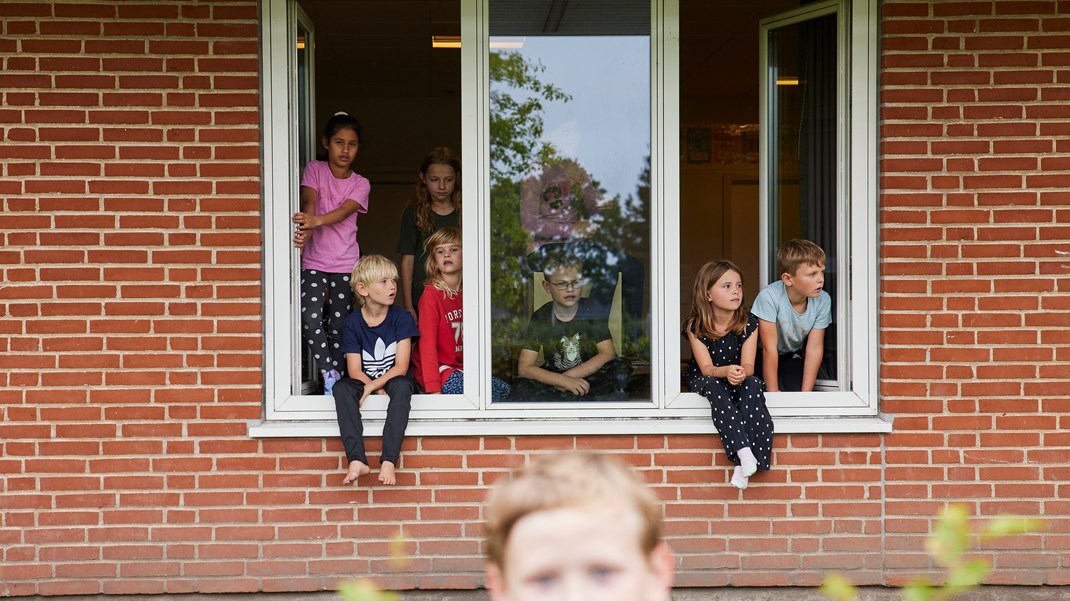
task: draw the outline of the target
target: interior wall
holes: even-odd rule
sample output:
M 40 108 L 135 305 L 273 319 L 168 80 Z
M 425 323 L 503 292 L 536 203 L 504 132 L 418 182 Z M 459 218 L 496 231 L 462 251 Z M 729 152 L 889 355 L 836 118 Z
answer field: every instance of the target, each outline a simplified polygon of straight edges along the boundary
M 447 146 L 460 153 L 460 49 L 431 48 L 431 35 L 460 35 L 458 0 L 366 0 L 339 2 L 335 0 L 300 0 L 300 4 L 315 24 L 316 54 L 316 127 L 318 132 L 334 112 L 345 110 L 362 122 L 362 143 L 352 169 L 371 180 L 369 212 L 357 220 L 362 254 L 380 253 L 400 262 L 396 252 L 402 212 L 412 197 L 420 162 L 433 147 Z

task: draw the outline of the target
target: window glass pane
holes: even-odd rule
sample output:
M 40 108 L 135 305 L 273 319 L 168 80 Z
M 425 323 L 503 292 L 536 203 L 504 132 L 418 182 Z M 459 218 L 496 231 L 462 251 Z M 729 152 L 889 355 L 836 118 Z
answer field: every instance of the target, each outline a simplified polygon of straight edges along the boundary
M 775 264 L 775 249 L 788 240 L 802 238 L 813 241 L 825 251 L 827 259 L 824 287 L 833 299 L 833 315 L 836 314 L 838 263 L 836 221 L 837 199 L 837 18 L 834 13 L 773 30 L 769 33 L 770 107 L 775 135 L 770 137 L 770 199 L 771 253 Z M 826 356 L 817 379 L 831 385 L 836 378 L 835 344 L 836 336 L 834 322 L 825 332 Z M 778 274 L 774 264 L 769 273 Z
M 650 400 L 649 298 L 650 106 L 650 7 L 648 1 L 593 0 L 573 2 L 490 0 L 491 301 L 491 327 L 494 375 L 513 384 L 512 401 L 559 400 Z

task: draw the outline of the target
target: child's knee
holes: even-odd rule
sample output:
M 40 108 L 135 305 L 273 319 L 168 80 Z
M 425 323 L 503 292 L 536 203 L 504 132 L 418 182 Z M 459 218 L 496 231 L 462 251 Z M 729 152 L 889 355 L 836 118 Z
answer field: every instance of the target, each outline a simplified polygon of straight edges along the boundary
M 415 384 L 410 378 L 403 376 L 399 376 L 390 380 L 385 387 L 388 394 L 392 400 L 396 397 L 401 397 L 410 398 L 415 391 Z
M 758 377 L 753 375 L 751 376 L 747 376 L 742 383 L 743 387 L 747 390 L 751 390 L 764 391 L 764 381 Z

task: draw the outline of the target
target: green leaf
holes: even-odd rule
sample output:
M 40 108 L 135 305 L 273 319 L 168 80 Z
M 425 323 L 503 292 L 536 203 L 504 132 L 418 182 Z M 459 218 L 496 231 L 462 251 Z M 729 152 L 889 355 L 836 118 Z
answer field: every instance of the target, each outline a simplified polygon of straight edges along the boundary
M 826 576 L 819 590 L 824 596 L 828 597 L 834 601 L 854 601 L 857 595 L 855 587 L 847 578 L 840 574 L 836 573 L 829 573 Z
M 339 595 L 346 601 L 398 601 L 399 599 L 397 595 L 393 593 L 380 591 L 372 582 L 366 579 L 362 579 L 357 581 L 347 581 L 342 583 L 338 590 Z
M 935 591 L 929 582 L 923 578 L 912 582 L 903 587 L 901 593 L 904 601 L 933 601 L 936 595 Z
M 1030 518 L 1019 516 L 1002 516 L 988 522 L 982 530 L 980 537 L 982 541 L 987 541 L 1009 536 L 1040 531 L 1044 529 L 1046 525 L 1045 520 L 1038 518 Z
M 932 533 L 926 543 L 927 550 L 941 566 L 947 567 L 957 565 L 969 546 L 970 533 L 968 519 L 968 511 L 965 505 L 959 504 L 947 505 L 938 517 Z
M 972 589 L 981 584 L 991 571 L 991 567 L 986 559 L 972 559 L 949 571 L 946 582 L 942 589 L 944 596 L 951 596 Z

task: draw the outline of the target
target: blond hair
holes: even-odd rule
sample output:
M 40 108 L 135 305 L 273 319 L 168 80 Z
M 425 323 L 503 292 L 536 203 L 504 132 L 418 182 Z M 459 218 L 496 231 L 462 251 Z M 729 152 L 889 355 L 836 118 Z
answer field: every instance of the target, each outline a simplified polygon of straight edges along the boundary
M 655 495 L 623 461 L 613 456 L 584 451 L 562 453 L 541 457 L 524 469 L 513 479 L 500 481 L 492 490 L 488 503 L 486 529 L 488 560 L 505 571 L 505 551 L 511 531 L 521 519 L 533 513 L 568 508 L 583 508 L 602 513 L 608 507 L 619 507 L 635 513 L 641 524 L 638 543 L 644 555 L 649 557 L 662 539 L 661 507 Z
M 449 298 L 453 298 L 458 291 L 450 288 L 445 281 L 436 263 L 434 250 L 437 246 L 446 245 L 462 245 L 462 233 L 460 228 L 451 226 L 436 230 L 424 243 L 424 250 L 428 253 L 425 263 L 426 283 L 431 285 L 436 289 L 442 292 Z
M 368 286 L 372 283 L 382 279 L 398 279 L 398 271 L 396 265 L 389 259 L 381 255 L 374 254 L 361 257 L 355 265 L 352 271 L 350 283 L 361 306 L 365 304 L 366 298 L 357 291 L 358 283 Z
M 802 239 L 792 239 L 778 249 L 776 257 L 780 274 L 787 274 L 794 277 L 798 269 L 803 265 L 824 266 L 826 262 L 826 254 L 820 246 L 808 240 Z
M 710 261 L 702 266 L 696 276 L 693 286 L 693 293 L 690 313 L 684 324 L 684 330 L 693 334 L 697 337 L 704 337 L 714 340 L 722 337 L 716 331 L 712 304 L 707 298 L 707 292 L 726 273 L 732 271 L 739 275 L 742 284 L 743 278 L 741 270 L 732 262 L 726 259 L 718 261 Z M 744 332 L 748 323 L 749 309 L 741 302 L 735 311 L 727 330 L 741 336 Z

